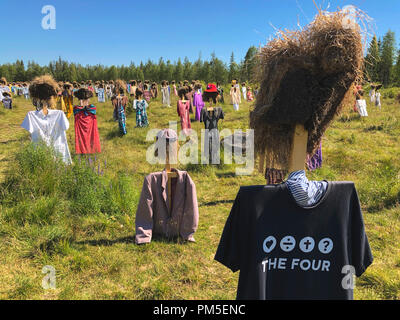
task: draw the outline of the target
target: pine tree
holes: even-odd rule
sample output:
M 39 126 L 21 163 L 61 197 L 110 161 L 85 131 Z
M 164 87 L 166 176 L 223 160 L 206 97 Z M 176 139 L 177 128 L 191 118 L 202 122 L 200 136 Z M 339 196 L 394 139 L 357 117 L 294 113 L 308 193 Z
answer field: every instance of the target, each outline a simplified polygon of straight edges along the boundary
M 243 81 L 252 81 L 253 79 L 254 70 L 256 65 L 256 57 L 258 50 L 255 46 L 251 46 L 248 50 L 245 56 L 244 61 L 242 67 L 243 68 L 242 73 L 244 77 L 245 78 L 241 80 Z
M 184 70 L 183 65 L 180 58 L 179 58 L 175 68 L 174 75 L 174 77 L 175 81 L 179 82 L 184 80 Z
M 183 69 L 184 69 L 183 74 L 184 80 L 188 80 L 188 81 L 192 80 L 193 74 L 192 69 L 192 65 L 188 58 L 186 57 L 184 58 Z
M 238 79 L 239 77 L 239 67 L 235 61 L 234 53 L 232 52 L 230 60 L 229 70 L 229 74 L 228 79 L 230 82 L 235 79 Z
M 397 59 L 396 64 L 393 71 L 394 75 L 394 81 L 396 85 L 396 86 L 400 86 L 400 49 L 397 54 Z
M 370 44 L 365 60 L 365 64 L 366 78 L 373 82 L 375 82 L 379 81 L 379 72 L 380 54 L 380 50 L 378 42 L 376 35 L 375 34 Z
M 380 78 L 384 86 L 390 85 L 393 80 L 393 70 L 395 55 L 395 33 L 389 30 L 384 37 L 382 43 L 381 55 L 380 57 L 379 72 Z

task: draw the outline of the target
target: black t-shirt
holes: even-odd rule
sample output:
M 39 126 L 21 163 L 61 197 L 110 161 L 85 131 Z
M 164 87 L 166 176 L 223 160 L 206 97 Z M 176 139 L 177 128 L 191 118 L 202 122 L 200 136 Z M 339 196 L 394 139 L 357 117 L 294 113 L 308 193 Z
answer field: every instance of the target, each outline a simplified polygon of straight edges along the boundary
M 373 260 L 367 237 L 365 233 L 363 218 L 357 193 L 354 184 L 350 182 L 329 182 L 326 193 L 316 206 L 305 208 L 298 206 L 286 185 L 241 187 L 225 226 L 215 259 L 235 272 L 240 270 L 237 296 L 237 300 L 324 300 L 353 299 L 352 273 L 360 277 Z
M 204 122 L 205 126 L 205 129 L 211 130 L 216 129 L 218 129 L 218 123 L 220 119 L 224 119 L 224 113 L 221 107 L 216 107 L 213 112 L 209 111 L 208 111 L 206 107 L 204 107 L 201 112 L 200 117 L 200 122 Z

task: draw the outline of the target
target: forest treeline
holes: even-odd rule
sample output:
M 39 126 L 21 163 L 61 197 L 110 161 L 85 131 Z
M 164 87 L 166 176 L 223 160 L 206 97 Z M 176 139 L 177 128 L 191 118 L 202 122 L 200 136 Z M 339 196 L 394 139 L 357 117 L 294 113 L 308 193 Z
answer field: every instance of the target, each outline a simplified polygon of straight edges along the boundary
M 51 62 L 45 66 L 41 66 L 33 61 L 25 62 L 21 60 L 11 63 L 0 65 L 0 77 L 5 77 L 9 82 L 30 81 L 36 77 L 45 74 L 51 74 L 57 81 L 116 80 L 114 79 L 134 80 L 148 80 L 160 83 L 163 80 L 174 81 L 195 80 L 200 80 L 206 82 L 216 81 L 225 84 L 233 79 L 237 79 L 241 81 L 251 81 L 256 60 L 258 49 L 252 45 L 248 50 L 243 60 L 237 63 L 233 52 L 231 56 L 230 63 L 226 64 L 213 53 L 208 60 L 203 60 L 200 53 L 198 60 L 191 62 L 186 56 L 183 60 L 180 58 L 174 62 L 160 58 L 157 63 L 150 60 L 136 64 L 132 62 L 129 66 L 123 66 L 83 65 L 66 61 L 61 58 Z
M 192 62 L 186 57 L 173 62 L 160 58 L 158 62 L 150 60 L 137 64 L 133 62 L 128 66 L 123 65 L 119 66 L 88 65 L 84 66 L 80 64 L 65 61 L 61 57 L 45 66 L 41 66 L 33 61 L 25 62 L 21 60 L 11 63 L 0 65 L 0 77 L 4 77 L 9 81 L 30 81 L 37 76 L 44 74 L 51 74 L 58 81 L 113 80 L 117 79 L 132 80 L 148 80 L 158 82 L 165 80 L 171 81 L 196 80 L 207 82 L 215 81 L 225 84 L 233 79 L 237 79 L 242 82 L 252 81 L 253 72 L 256 65 L 257 48 L 253 46 L 248 49 L 244 59 L 237 63 L 233 52 L 228 64 L 216 57 L 214 52 L 208 60 L 203 60 L 200 55 L 196 61 Z M 382 83 L 385 87 L 400 86 L 400 52 L 396 42 L 395 33 L 390 30 L 381 38 L 373 37 L 369 44 L 365 59 L 365 78 L 372 82 Z

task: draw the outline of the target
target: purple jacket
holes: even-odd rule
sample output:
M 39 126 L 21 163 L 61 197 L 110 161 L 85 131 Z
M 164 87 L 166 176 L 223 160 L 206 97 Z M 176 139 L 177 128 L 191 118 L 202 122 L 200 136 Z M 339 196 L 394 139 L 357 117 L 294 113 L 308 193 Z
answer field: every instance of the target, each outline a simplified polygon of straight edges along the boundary
M 161 172 L 152 173 L 145 178 L 136 214 L 136 235 L 135 240 L 136 244 L 150 243 L 153 234 L 159 234 L 169 237 L 180 236 L 185 240 L 195 242 L 194 235 L 198 226 L 199 214 L 196 189 L 195 185 L 187 172 L 176 170 L 172 170 L 178 173 L 178 177 L 176 181 L 175 188 L 173 188 L 172 197 L 173 202 L 171 216 L 168 209 L 169 205 L 167 198 L 167 174 L 165 170 Z

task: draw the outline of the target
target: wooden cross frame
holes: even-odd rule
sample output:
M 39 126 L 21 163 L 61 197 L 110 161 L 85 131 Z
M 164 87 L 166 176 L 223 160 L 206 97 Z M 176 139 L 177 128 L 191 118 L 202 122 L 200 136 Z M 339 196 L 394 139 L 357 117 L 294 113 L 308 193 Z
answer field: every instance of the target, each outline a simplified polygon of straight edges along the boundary
M 177 178 L 178 176 L 177 172 L 172 171 L 169 157 L 169 148 L 167 149 L 166 160 L 166 165 L 165 170 L 167 174 L 167 194 L 169 207 L 169 211 L 170 215 L 172 211 L 171 205 L 172 207 L 172 179 Z
M 305 163 L 307 155 L 308 131 L 303 127 L 305 126 L 301 124 L 296 125 L 290 159 L 289 172 L 299 171 L 305 169 Z

